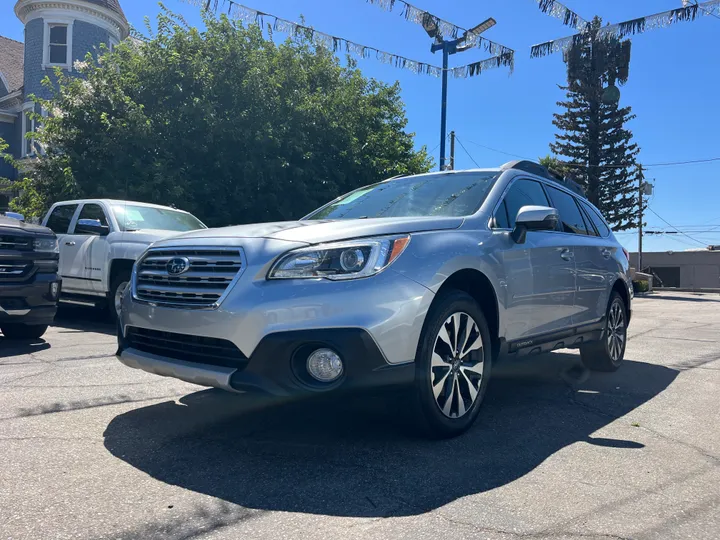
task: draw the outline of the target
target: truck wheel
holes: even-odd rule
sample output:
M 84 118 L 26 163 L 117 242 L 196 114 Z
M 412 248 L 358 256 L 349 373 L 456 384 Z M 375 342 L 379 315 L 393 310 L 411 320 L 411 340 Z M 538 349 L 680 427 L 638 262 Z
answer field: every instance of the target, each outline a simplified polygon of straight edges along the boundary
M 489 328 L 482 311 L 472 297 L 460 291 L 446 293 L 430 312 L 424 327 L 415 361 L 416 365 L 415 390 L 421 422 L 420 427 L 428 435 L 434 438 L 447 438 L 460 435 L 470 427 L 477 417 L 488 385 L 492 359 L 492 350 Z
M 581 360 L 588 369 L 596 371 L 609 372 L 616 371 L 620 366 L 624 356 L 627 339 L 627 313 L 625 304 L 622 297 L 615 291 L 611 297 L 606 317 L 606 326 L 600 341 L 580 347 Z
M 108 295 L 108 309 L 109 315 L 112 321 L 115 322 L 119 315 L 120 311 L 122 294 L 130 281 L 130 271 L 120 271 L 113 279 Z
M 36 325 L 15 323 L 11 323 L 2 326 L 0 329 L 5 338 L 10 339 L 37 339 L 44 335 L 48 328 L 48 325 Z

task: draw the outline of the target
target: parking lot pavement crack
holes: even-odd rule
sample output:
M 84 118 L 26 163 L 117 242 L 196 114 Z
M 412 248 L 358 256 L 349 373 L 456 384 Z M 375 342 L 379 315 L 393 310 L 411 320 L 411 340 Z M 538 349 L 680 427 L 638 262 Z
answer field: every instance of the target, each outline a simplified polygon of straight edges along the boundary
M 693 444 L 669 436 L 642 425 L 639 429 L 642 429 L 664 440 L 684 447 L 693 450 L 708 459 L 716 465 L 720 465 L 720 457 L 710 453 L 706 450 Z
M 134 399 L 124 395 L 108 398 L 101 398 L 96 400 L 86 401 L 78 401 L 66 403 L 54 403 L 50 405 L 33 408 L 20 409 L 20 414 L 8 417 L 0 418 L 0 421 L 36 416 L 89 409 L 129 403 L 138 403 L 157 400 L 178 398 L 187 394 L 184 393 L 179 393 L 170 395 L 147 397 Z
M 574 531 L 560 531 L 549 529 L 533 532 L 526 532 L 510 531 L 505 529 L 499 528 L 478 526 L 477 523 L 457 519 L 438 511 L 436 515 L 442 519 L 456 525 L 459 525 L 471 528 L 475 531 L 483 533 L 505 535 L 514 538 L 538 539 L 538 540 L 562 537 L 571 537 L 584 538 L 594 540 L 633 540 L 632 538 L 619 535 L 604 533 L 581 533 Z

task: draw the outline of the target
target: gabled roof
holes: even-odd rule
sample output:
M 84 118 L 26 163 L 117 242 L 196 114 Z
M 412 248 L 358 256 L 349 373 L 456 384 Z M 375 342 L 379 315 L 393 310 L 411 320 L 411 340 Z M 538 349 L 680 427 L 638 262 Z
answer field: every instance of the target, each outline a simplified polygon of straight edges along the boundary
M 108 9 L 120 15 L 126 19 L 125 15 L 120 5 L 119 0 L 84 0 L 91 3 Z
M 13 92 L 19 89 L 23 86 L 24 74 L 24 44 L 11 39 L 0 36 L 0 69 L 9 86 L 8 92 Z

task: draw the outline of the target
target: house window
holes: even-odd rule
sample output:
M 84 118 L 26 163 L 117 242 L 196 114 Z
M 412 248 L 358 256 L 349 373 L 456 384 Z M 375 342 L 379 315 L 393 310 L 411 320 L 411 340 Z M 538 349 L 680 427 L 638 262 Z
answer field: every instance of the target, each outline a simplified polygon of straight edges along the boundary
M 49 64 L 68 64 L 68 29 L 67 25 L 49 25 Z
M 56 66 L 71 69 L 72 45 L 72 36 L 73 24 L 72 20 L 45 21 L 43 64 L 43 68 L 48 68 Z
M 27 157 L 35 154 L 34 140 L 28 137 L 28 134 L 33 133 L 35 128 L 35 122 L 32 117 L 33 109 L 33 104 L 29 103 L 23 108 L 22 117 L 22 136 L 23 134 L 21 157 Z
M 118 44 L 119 43 L 117 39 L 116 39 L 112 36 L 110 36 L 108 42 L 108 48 L 110 52 L 114 51 L 115 48 Z

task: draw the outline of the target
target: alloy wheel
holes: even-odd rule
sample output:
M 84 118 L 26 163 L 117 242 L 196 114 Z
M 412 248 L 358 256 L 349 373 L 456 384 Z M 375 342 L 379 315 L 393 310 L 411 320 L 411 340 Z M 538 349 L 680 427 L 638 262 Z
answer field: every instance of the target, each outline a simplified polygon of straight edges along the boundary
M 621 358 L 626 337 L 626 332 L 625 317 L 622 306 L 619 302 L 614 302 L 611 306 L 608 318 L 607 329 L 607 345 L 609 354 L 613 362 L 618 362 Z
M 464 416 L 473 406 L 478 398 L 484 371 L 484 356 L 482 335 L 475 320 L 465 312 L 457 312 L 450 315 L 440 328 L 435 340 L 430 364 L 432 389 L 437 405 L 447 418 L 458 418 Z
M 128 282 L 121 282 L 115 292 L 114 305 L 116 312 L 118 316 L 120 315 L 122 300 L 122 296 L 126 288 L 127 288 Z

